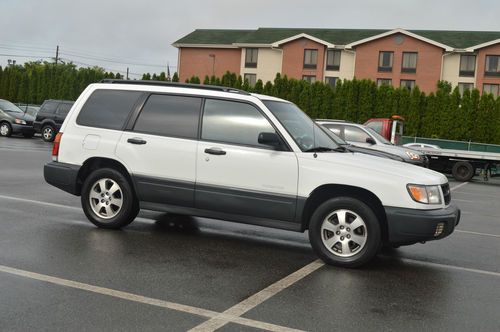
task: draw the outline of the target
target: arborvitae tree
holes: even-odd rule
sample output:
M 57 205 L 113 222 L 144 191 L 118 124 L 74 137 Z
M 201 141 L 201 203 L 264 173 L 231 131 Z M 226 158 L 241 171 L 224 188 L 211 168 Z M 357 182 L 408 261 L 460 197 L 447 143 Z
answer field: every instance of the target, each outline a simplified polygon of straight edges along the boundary
M 241 89 L 243 85 L 243 81 L 241 76 L 240 74 L 237 78 L 236 82 L 235 83 L 234 87 L 238 89 Z
M 179 82 L 179 76 L 177 72 L 175 72 L 172 77 L 172 82 Z
M 263 81 L 260 79 L 258 79 L 254 87 L 253 86 L 253 90 L 255 93 L 259 93 L 259 94 L 263 93 L 264 88 L 263 85 Z
M 251 89 L 251 87 L 250 87 L 248 79 L 245 79 L 241 87 L 242 90 L 246 91 L 250 91 Z
M 158 80 L 162 81 L 166 81 L 167 79 L 166 74 L 165 72 L 161 72 L 159 76 L 158 75 Z
M 142 79 L 143 80 L 151 80 L 151 74 L 149 73 L 145 73 L 147 74 L 143 74 Z
M 206 75 L 203 82 L 204 85 L 210 85 L 210 79 L 208 75 Z
M 216 85 L 216 83 L 217 79 L 215 75 L 213 75 L 210 77 L 210 81 L 209 84 L 212 85 Z

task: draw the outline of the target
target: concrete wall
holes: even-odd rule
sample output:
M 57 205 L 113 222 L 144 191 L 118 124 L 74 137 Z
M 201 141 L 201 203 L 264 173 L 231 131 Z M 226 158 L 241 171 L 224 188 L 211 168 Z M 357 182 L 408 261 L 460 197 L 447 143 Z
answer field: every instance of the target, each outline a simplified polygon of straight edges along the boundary
M 245 68 L 245 64 L 246 48 L 243 48 L 241 54 L 240 72 L 242 77 L 244 77 L 244 74 L 256 74 L 258 79 L 262 80 L 264 84 L 268 81 L 272 82 L 276 76 L 276 74 L 281 72 L 282 66 L 282 53 L 281 49 L 259 48 L 258 52 L 257 67 L 255 68 Z
M 362 79 L 370 79 L 376 82 L 378 78 L 385 79 L 392 79 L 392 86 L 399 87 L 401 79 L 410 80 L 414 80 L 421 90 L 427 92 L 435 91 L 437 83 L 441 75 L 441 68 L 443 49 L 414 38 L 401 34 L 396 34 L 371 41 L 356 47 L 356 55 L 354 77 Z M 418 52 L 416 73 L 401 73 L 402 52 Z M 379 51 L 393 51 L 394 53 L 392 72 L 378 72 Z

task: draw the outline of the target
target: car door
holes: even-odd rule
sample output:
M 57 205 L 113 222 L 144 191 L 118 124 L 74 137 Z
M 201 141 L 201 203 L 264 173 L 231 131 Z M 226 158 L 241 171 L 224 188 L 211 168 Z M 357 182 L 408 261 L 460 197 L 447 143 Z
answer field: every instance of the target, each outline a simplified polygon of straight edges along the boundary
M 371 137 L 369 134 L 362 129 L 355 126 L 349 125 L 344 125 L 344 139 L 348 142 L 354 145 L 366 147 L 375 147 L 371 144 L 366 142 L 366 139 Z
M 131 175 L 135 183 L 137 192 L 141 201 L 159 205 L 169 205 L 193 207 L 195 178 L 198 128 L 202 99 L 197 97 L 162 94 L 152 94 L 147 99 L 135 122 L 132 130 L 123 132 L 115 154 L 131 169 Z
M 206 99 L 203 114 L 201 137 L 197 152 L 197 168 L 195 202 L 196 208 L 235 215 L 255 217 L 285 221 L 294 220 L 297 197 L 298 165 L 295 153 L 286 148 L 278 149 L 258 143 L 259 133 L 276 133 L 276 130 L 258 107 L 250 103 L 215 99 Z

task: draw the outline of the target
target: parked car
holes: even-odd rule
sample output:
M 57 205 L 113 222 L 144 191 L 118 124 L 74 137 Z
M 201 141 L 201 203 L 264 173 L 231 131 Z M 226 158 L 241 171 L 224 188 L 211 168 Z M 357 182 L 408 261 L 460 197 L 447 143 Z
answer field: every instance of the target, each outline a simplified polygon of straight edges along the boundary
M 67 115 L 71 108 L 74 103 L 73 101 L 59 100 L 51 100 L 53 99 L 44 101 L 37 115 L 34 123 L 34 127 L 37 133 L 41 133 L 42 139 L 47 142 L 52 142 L 54 139 Z
M 406 143 L 408 144 L 404 144 L 403 146 L 414 149 L 442 149 L 437 145 L 422 143 Z
M 33 137 L 35 132 L 33 126 L 34 118 L 28 114 L 26 114 L 17 106 L 11 102 L 6 100 L 0 99 L 0 136 L 8 137 L 14 134 L 21 134 L 26 137 Z
M 382 244 L 402 245 L 443 238 L 452 233 L 460 218 L 460 210 L 451 204 L 448 180 L 444 175 L 425 168 L 346 150 L 295 105 L 285 100 L 224 87 L 202 86 L 165 82 L 106 80 L 88 86 L 68 115 L 55 139 L 52 152 L 52 162 L 44 166 L 44 177 L 47 182 L 72 194 L 81 196 L 82 208 L 88 219 L 98 227 L 117 229 L 132 223 L 140 209 L 161 211 L 234 221 L 302 232 L 308 229 L 310 241 L 317 255 L 330 264 L 353 267 L 362 265 L 375 256 Z
M 372 149 L 386 152 L 397 155 L 402 158 L 405 162 L 420 166 L 428 167 L 428 159 L 423 152 L 393 144 L 371 128 L 360 124 L 339 120 L 318 119 L 316 122 L 324 126 L 349 143 L 357 146 L 366 147 Z

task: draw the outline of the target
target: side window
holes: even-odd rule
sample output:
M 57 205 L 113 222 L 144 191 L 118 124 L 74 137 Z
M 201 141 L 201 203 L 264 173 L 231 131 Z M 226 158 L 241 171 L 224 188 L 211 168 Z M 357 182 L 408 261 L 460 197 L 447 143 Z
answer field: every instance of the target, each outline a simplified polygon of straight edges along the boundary
M 198 128 L 201 105 L 201 98 L 165 95 L 151 95 L 148 99 L 135 124 L 134 131 L 137 131 L 151 134 L 196 139 L 198 134 Z
M 258 135 L 262 132 L 276 132 L 268 121 L 255 107 L 245 103 L 221 100 L 207 99 L 205 103 L 202 130 L 202 139 L 212 141 L 222 142 L 232 144 L 254 146 L 269 149 L 269 146 L 258 144 Z
M 62 115 L 67 115 L 69 112 L 72 106 L 72 104 L 66 103 L 61 103 L 58 108 L 56 113 Z
M 371 137 L 364 131 L 363 130 L 356 127 L 350 126 L 345 126 L 345 140 L 348 141 L 366 143 L 366 138 L 367 138 Z
M 136 91 L 104 90 L 95 90 L 87 100 L 85 104 L 82 108 L 75 123 L 81 125 L 102 128 L 119 130 L 123 128 L 128 117 L 142 92 Z
M 371 128 L 377 132 L 377 133 L 382 134 L 383 124 L 383 122 L 379 121 L 372 121 L 365 125 L 370 128 Z
M 41 109 L 41 113 L 44 113 L 51 114 L 55 112 L 58 106 L 58 104 L 59 103 L 50 101 L 43 104 Z
M 334 124 L 324 124 L 323 126 L 327 128 L 335 134 L 340 137 L 343 138 L 342 131 L 342 126 Z

